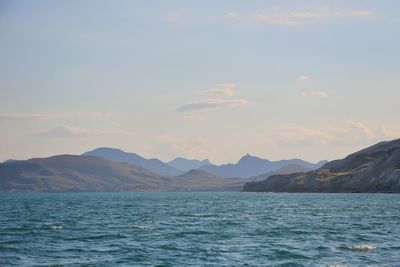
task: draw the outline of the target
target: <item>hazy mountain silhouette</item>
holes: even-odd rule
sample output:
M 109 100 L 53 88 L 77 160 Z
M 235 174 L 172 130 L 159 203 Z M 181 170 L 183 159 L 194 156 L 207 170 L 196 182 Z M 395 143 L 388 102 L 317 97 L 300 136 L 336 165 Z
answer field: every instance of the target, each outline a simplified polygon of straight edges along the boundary
M 208 159 L 202 160 L 196 160 L 194 159 L 192 160 L 180 157 L 178 157 L 173 160 L 167 163 L 170 166 L 176 169 L 178 169 L 186 172 L 191 170 L 193 169 L 197 169 L 205 165 L 207 165 L 211 164 Z
M 249 191 L 288 192 L 400 192 L 400 139 L 396 139 L 392 141 L 382 142 L 352 154 L 343 159 L 331 161 L 327 163 L 320 168 L 310 172 L 285 175 L 275 175 L 259 182 L 252 182 L 246 183 L 243 190 Z
M 308 168 L 300 165 L 294 164 L 289 164 L 275 171 L 260 175 L 249 178 L 247 178 L 247 182 L 254 181 L 260 181 L 265 179 L 269 177 L 274 175 L 285 174 L 290 174 L 295 173 L 312 171 L 313 169 Z
M 252 156 L 248 154 L 243 157 L 235 164 L 212 165 L 207 165 L 200 167 L 200 169 L 214 174 L 223 177 L 227 178 L 236 177 L 247 178 L 270 173 L 278 170 L 286 166 L 294 164 L 308 169 L 309 170 L 313 170 L 318 168 L 327 162 L 325 161 L 321 161 L 315 164 L 299 159 L 282 160 L 276 161 L 271 161 L 257 157 Z
M 212 190 L 221 190 L 232 189 L 232 182 L 238 181 L 234 179 L 226 179 L 210 174 L 206 172 L 197 170 L 189 172 L 177 177 L 164 176 L 149 171 L 139 166 L 107 160 L 103 158 L 92 156 L 60 155 L 47 158 L 38 158 L 20 161 L 14 161 L 0 164 L 0 191 L 11 192 L 15 191 L 30 192 L 63 192 L 76 191 L 80 192 L 91 191 L 169 191 Z M 240 190 L 244 183 L 242 180 L 241 184 L 235 185 L 235 190 Z
M 179 175 L 185 172 L 181 170 L 174 168 L 163 162 L 158 159 L 147 159 L 135 153 L 129 153 L 118 149 L 112 148 L 102 147 L 91 151 L 82 154 L 82 155 L 93 156 L 99 157 L 117 162 L 132 164 L 140 166 L 148 170 L 158 174 L 170 176 L 174 176 Z
M 122 190 L 131 191 L 156 190 L 167 185 L 171 181 L 159 175 L 150 172 L 141 167 L 107 160 L 102 158 L 87 156 L 61 155 L 48 158 L 39 158 L 21 161 L 16 161 L 0 164 L 0 187 L 1 191 L 118 191 Z

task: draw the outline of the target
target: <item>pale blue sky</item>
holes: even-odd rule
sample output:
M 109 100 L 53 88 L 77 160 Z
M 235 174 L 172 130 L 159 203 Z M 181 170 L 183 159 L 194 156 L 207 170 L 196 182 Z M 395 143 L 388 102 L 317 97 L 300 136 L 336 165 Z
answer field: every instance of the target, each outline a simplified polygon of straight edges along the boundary
M 236 161 L 245 153 L 271 159 L 300 157 L 307 160 L 334 159 L 374 142 L 400 137 L 399 113 L 400 85 L 400 1 L 394 1 L 170 1 L 3 1 L 0 8 L 0 160 L 11 158 L 21 159 L 65 153 L 77 154 L 99 146 L 110 146 L 165 160 L 180 156 L 192 158 L 208 158 L 216 163 Z

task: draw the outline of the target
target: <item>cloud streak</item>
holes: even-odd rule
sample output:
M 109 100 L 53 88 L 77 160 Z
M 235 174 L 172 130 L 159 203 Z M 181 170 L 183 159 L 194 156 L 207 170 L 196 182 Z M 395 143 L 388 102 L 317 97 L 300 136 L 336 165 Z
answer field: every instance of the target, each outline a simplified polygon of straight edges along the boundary
M 310 77 L 306 75 L 301 75 L 296 78 L 300 81 L 309 81 L 310 79 Z
M 206 100 L 201 100 L 185 104 L 181 106 L 176 110 L 184 112 L 191 111 L 201 111 L 217 109 L 224 108 L 228 108 L 241 106 L 250 103 L 249 101 L 242 99 L 204 99 Z
M 54 138 L 63 138 L 86 137 L 97 136 L 110 135 L 127 135 L 131 134 L 131 133 L 123 131 L 109 130 L 92 130 L 81 128 L 65 125 L 61 125 L 63 126 L 58 126 L 58 127 L 36 133 L 35 136 L 41 137 Z
M 0 113 L 0 122 L 5 121 L 10 121 L 33 120 L 43 120 L 56 119 L 64 118 L 87 117 L 99 117 L 110 116 L 111 114 L 112 113 L 96 112 L 54 112 L 52 113 Z
M 305 97 L 311 96 L 312 97 L 324 98 L 329 96 L 329 94 L 325 91 L 319 90 L 315 90 L 317 91 L 304 92 L 300 94 Z
M 366 18 L 374 16 L 374 12 L 367 10 L 361 9 L 345 10 L 333 9 L 325 7 L 319 8 L 312 8 L 296 10 L 275 9 L 269 12 L 253 14 L 249 15 L 240 15 L 234 12 L 230 12 L 226 14 L 226 18 L 232 20 L 231 19 L 255 22 L 266 25 L 273 25 L 294 27 L 309 23 L 313 23 L 325 20 L 341 19 L 362 18 Z M 232 16 L 233 13 L 236 16 Z
M 366 122 L 348 120 L 339 127 L 329 127 L 321 129 L 310 128 L 301 126 L 289 125 L 276 127 L 268 134 L 267 139 L 274 145 L 287 148 L 292 147 L 299 147 L 329 145 L 364 145 L 373 142 L 377 142 L 381 140 L 399 138 L 400 136 L 400 131 L 390 130 L 383 126 L 375 127 L 369 127 Z
M 310 92 L 310 95 L 317 97 L 327 97 L 328 95 L 328 93 L 324 91 L 314 91 Z
M 244 99 L 234 98 L 236 91 L 236 84 L 232 83 L 221 83 L 214 87 L 196 93 L 206 97 L 205 99 L 201 99 L 197 101 L 190 102 L 182 105 L 177 108 L 177 111 L 183 112 L 198 111 L 206 111 L 219 109 L 226 108 L 230 108 L 242 106 L 250 103 L 250 101 Z
M 180 155 L 184 155 L 189 156 L 194 158 L 199 157 L 204 157 L 204 155 L 210 154 L 214 152 L 215 148 L 208 143 L 207 140 L 199 136 L 187 136 L 185 137 L 173 135 L 161 135 L 156 138 L 155 142 L 157 145 L 157 149 L 161 148 L 169 154 Z
M 236 88 L 236 84 L 232 83 L 223 83 L 213 88 L 207 89 L 200 92 L 200 94 L 208 96 L 217 96 L 215 97 L 222 96 L 234 96 L 236 92 L 235 93 Z

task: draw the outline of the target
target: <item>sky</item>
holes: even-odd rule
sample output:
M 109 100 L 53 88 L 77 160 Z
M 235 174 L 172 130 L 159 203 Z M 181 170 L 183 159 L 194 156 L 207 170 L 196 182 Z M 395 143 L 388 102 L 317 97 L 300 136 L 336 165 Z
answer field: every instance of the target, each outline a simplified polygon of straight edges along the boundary
M 148 158 L 156 157 L 168 161 L 178 156 L 201 159 L 207 158 L 216 163 L 235 162 L 246 153 L 272 160 L 298 158 L 313 161 L 337 159 L 376 142 L 400 138 L 400 16 L 400 2 L 396 0 L 312 1 L 293 0 L 203 1 L 22 1 L 0 0 L 0 160 L 45 157 L 58 154 L 79 154 L 97 147 L 113 147 L 136 153 Z

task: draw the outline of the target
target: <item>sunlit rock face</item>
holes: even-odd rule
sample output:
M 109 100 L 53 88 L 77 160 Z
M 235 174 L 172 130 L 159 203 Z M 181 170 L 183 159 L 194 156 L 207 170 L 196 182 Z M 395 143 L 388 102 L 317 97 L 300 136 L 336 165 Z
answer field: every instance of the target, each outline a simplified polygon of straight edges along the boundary
M 379 143 L 375 145 L 352 154 L 343 159 L 329 162 L 317 170 L 305 173 L 300 173 L 285 175 L 276 175 L 259 182 L 254 182 L 246 183 L 243 189 L 245 191 L 272 192 L 400 192 L 400 138 L 392 141 Z

